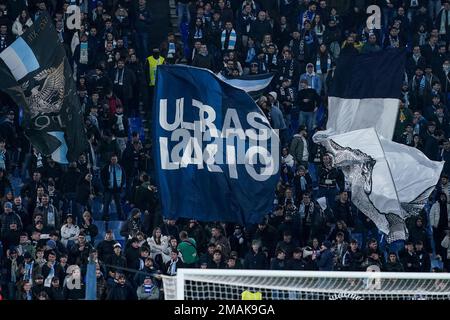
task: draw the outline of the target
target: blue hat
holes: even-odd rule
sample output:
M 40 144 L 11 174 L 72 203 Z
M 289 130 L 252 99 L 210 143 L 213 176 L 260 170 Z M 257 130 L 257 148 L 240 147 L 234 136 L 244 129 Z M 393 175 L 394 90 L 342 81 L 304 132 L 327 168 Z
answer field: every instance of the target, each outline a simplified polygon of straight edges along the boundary
M 55 249 L 56 247 L 56 243 L 55 241 L 50 239 L 50 240 L 47 241 L 47 246 L 52 249 Z
M 13 207 L 12 203 L 11 202 L 7 202 L 4 204 L 4 208 L 7 208 L 12 209 Z

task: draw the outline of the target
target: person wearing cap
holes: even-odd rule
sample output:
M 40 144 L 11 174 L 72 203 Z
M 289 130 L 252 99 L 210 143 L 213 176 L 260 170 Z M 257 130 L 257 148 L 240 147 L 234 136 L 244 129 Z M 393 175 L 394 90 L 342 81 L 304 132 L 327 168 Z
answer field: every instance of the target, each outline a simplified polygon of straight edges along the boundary
M 1 224 L 0 234 L 2 238 L 5 236 L 8 231 L 10 227 L 10 225 L 14 224 L 17 226 L 17 230 L 22 231 L 23 227 L 22 221 L 19 215 L 13 212 L 13 206 L 11 202 L 6 202 L 3 206 L 4 212 L 0 216 L 0 226 Z
M 306 72 L 301 75 L 300 77 L 300 81 L 305 80 L 307 81 L 307 86 L 312 89 L 314 89 L 318 96 L 321 96 L 322 84 L 320 77 L 316 74 L 314 70 L 314 66 L 311 62 L 306 65 Z
M 21 278 L 21 270 L 23 267 L 23 257 L 20 257 L 16 248 L 12 246 L 7 252 L 7 256 L 3 264 L 4 270 L 3 278 L 5 282 L 6 296 L 10 300 L 14 300 L 16 296 L 17 288 L 17 284 Z
M 111 284 L 109 289 L 107 292 L 106 300 L 126 301 L 129 300 L 138 300 L 136 289 L 132 287 L 131 283 L 127 279 L 123 272 L 118 271 L 114 280 Z
M 295 247 L 293 251 L 292 257 L 288 260 L 286 269 L 289 270 L 307 270 L 307 264 L 306 260 L 303 259 L 303 251 L 301 247 Z
M 117 242 L 113 246 L 114 254 L 110 256 L 109 256 L 105 262 L 106 265 L 108 265 L 106 269 L 107 271 L 107 278 L 115 278 L 115 274 L 117 270 L 120 270 L 120 268 L 126 268 L 127 266 L 127 262 L 126 258 L 122 256 L 122 248 L 121 244 Z M 118 269 L 115 268 L 118 267 Z
M 159 290 L 159 288 L 153 283 L 153 279 L 150 275 L 146 276 L 142 285 L 141 285 L 137 288 L 137 292 L 138 300 L 158 300 L 160 295 Z
M 32 291 L 34 299 L 38 300 L 38 297 L 41 293 L 46 291 L 46 287 L 44 285 L 44 279 L 43 275 L 39 273 L 39 274 L 36 275 L 34 280 L 33 283 Z
M 55 276 L 51 278 L 51 282 L 50 286 L 46 291 L 49 296 L 50 300 L 57 300 L 62 301 L 60 300 L 65 300 L 64 288 L 62 287 L 60 279 L 56 276 Z
M 327 240 L 325 240 L 322 244 L 320 248 L 320 253 L 319 257 L 315 252 L 312 256 L 312 260 L 315 261 L 320 271 L 332 271 L 334 266 L 334 256 L 331 250 L 332 246 L 331 242 Z

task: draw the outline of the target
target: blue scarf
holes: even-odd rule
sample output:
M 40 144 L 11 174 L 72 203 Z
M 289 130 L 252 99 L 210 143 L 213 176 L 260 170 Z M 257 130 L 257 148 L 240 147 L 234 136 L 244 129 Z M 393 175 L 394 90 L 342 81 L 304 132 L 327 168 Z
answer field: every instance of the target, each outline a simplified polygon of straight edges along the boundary
M 120 166 L 116 164 L 115 166 L 116 176 L 116 183 L 118 188 L 122 187 L 121 186 L 122 180 L 122 170 Z M 109 188 L 112 189 L 113 189 L 114 185 L 114 172 L 113 167 L 111 164 L 109 167 L 110 178 L 109 176 Z
M 301 176 L 300 179 L 301 189 L 302 191 L 306 191 L 307 182 L 304 176 Z
M 318 74 L 322 74 L 326 72 L 322 72 L 321 63 L 321 59 L 320 55 L 317 56 L 316 65 L 316 73 Z M 326 55 L 328 55 L 327 60 L 327 71 L 330 70 L 331 70 L 331 58 L 329 54 Z
M 152 285 L 145 285 L 144 283 L 143 288 L 144 286 L 144 292 L 147 293 L 151 293 L 154 287 L 153 283 Z
M 0 169 L 1 169 L 5 170 L 6 168 L 6 150 L 1 150 L 0 153 Z
M 256 52 L 254 47 L 250 47 L 252 48 L 248 48 L 247 55 L 245 62 L 247 63 L 251 63 L 256 55 Z
M 51 267 L 50 271 L 46 279 L 45 278 L 44 286 L 47 287 L 51 287 L 51 283 L 53 276 L 54 278 L 55 273 L 54 264 L 55 266 L 54 262 Z
M 31 261 L 31 263 L 25 263 L 25 270 L 23 280 L 26 282 L 28 282 L 32 280 L 32 273 L 34 262 L 35 261 Z
M 222 51 L 223 50 L 234 50 L 236 46 L 237 35 L 234 29 L 232 29 L 229 34 L 228 46 L 225 49 L 225 44 L 227 36 L 227 30 L 223 30 L 221 36 Z

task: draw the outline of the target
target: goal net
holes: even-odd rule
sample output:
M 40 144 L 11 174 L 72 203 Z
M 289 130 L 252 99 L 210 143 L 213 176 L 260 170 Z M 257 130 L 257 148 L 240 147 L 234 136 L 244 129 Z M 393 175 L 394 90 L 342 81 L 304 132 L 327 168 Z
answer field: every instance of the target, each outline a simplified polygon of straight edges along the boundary
M 179 269 L 176 277 L 163 277 L 164 294 L 166 300 L 311 300 L 450 300 L 450 274 L 444 273 L 396 273 L 374 272 L 349 272 L 289 271 L 245 270 Z

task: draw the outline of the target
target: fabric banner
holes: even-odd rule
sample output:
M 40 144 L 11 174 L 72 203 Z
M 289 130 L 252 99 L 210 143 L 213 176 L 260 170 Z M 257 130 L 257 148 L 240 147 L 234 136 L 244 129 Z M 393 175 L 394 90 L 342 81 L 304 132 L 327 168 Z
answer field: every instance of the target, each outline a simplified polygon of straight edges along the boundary
M 72 70 L 66 57 L 64 48 L 58 40 L 57 34 L 49 14 L 43 14 L 27 31 L 0 54 L 0 89 L 8 93 L 18 105 L 24 106 L 23 125 L 25 129 L 25 133 L 33 146 L 44 155 L 51 156 L 56 162 L 63 163 L 77 160 L 78 156 L 84 151 L 87 145 L 82 112 L 72 76 Z
M 224 221 L 244 224 L 260 222 L 263 216 L 271 211 L 276 184 L 279 178 L 279 140 L 277 132 L 271 128 L 269 122 L 256 104 L 247 93 L 224 82 L 208 70 L 182 65 L 163 65 L 158 67 L 153 119 L 153 130 L 154 148 L 158 183 L 161 194 L 163 215 L 167 218 L 176 218 L 180 217 L 197 219 L 201 221 Z
M 354 55 L 344 55 L 339 58 L 330 90 L 328 102 L 328 115 L 327 130 L 319 132 L 313 137 L 316 142 L 329 136 L 366 128 L 374 127 L 379 135 L 387 139 L 392 140 L 396 123 L 401 85 L 404 77 L 405 51 L 397 49 L 388 49 L 377 53 Z
M 373 221 L 382 232 L 388 235 L 388 242 L 407 238 L 407 231 L 404 220 L 408 217 L 419 213 L 438 181 L 443 167 L 444 162 L 430 161 L 420 150 L 405 145 L 393 142 L 378 135 L 374 128 L 351 131 L 344 134 L 332 136 L 323 143 L 327 150 L 334 156 L 334 165 L 342 170 L 347 179 L 351 183 L 352 201 L 357 207 Z
M 231 78 L 225 77 L 221 72 L 216 75 L 223 81 L 230 85 L 243 90 L 249 94 L 253 99 L 257 99 L 263 94 L 265 89 L 269 86 L 275 74 L 270 73 L 255 75 L 247 75 Z

